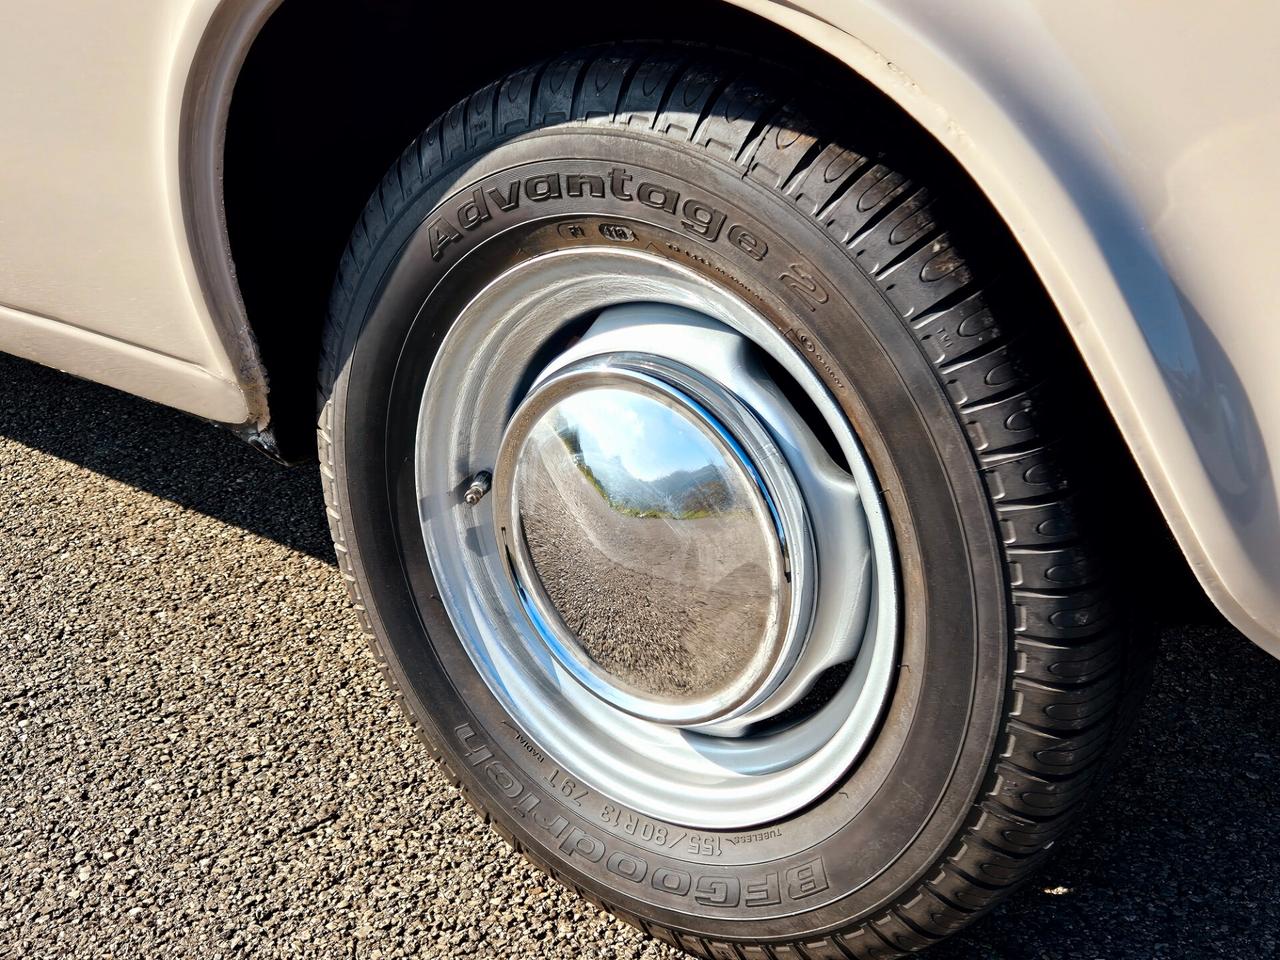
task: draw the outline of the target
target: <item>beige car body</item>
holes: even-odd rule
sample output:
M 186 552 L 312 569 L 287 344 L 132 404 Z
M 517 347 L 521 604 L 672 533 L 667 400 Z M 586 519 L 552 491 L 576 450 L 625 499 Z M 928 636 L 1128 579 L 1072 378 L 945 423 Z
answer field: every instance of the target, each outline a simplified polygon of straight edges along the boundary
M 1280 482 L 1272 455 L 1280 456 L 1280 330 L 1268 310 L 1280 248 L 1280 192 L 1273 182 L 1280 154 L 1280 5 L 1260 2 L 977 0 L 960 5 L 914 0 L 731 0 L 828 51 L 898 103 L 959 160 L 1007 223 L 1051 295 L 1190 564 L 1209 595 L 1234 624 L 1273 654 L 1280 655 Z M 221 210 L 221 147 L 227 104 L 248 43 L 280 0 L 60 0 L 42 5 L 7 4 L 0 14 L 0 349 L 224 423 L 262 429 L 270 417 L 266 381 L 237 290 Z M 1143 544 L 1134 544 L 1132 562 L 1143 562 Z

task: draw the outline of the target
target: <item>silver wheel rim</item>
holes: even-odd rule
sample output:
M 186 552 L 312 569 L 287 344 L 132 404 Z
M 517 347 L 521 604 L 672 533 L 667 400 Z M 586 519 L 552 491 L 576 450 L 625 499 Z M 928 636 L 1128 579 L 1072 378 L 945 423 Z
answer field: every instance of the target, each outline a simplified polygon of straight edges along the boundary
M 775 327 L 737 296 L 680 266 L 640 252 L 581 247 L 530 259 L 495 279 L 460 312 L 439 349 L 422 396 L 416 447 L 416 482 L 424 542 L 442 600 L 472 664 L 525 736 L 586 786 L 643 814 L 697 829 L 742 829 L 786 816 L 824 794 L 855 764 L 873 737 L 892 682 L 899 620 L 890 530 L 871 470 L 850 426 L 813 368 Z M 652 490 L 633 494 L 645 505 L 621 507 L 592 470 L 653 459 L 655 444 L 636 439 L 660 428 L 673 451 L 669 463 L 707 463 L 697 495 L 710 497 L 711 508 L 686 509 L 686 473 L 648 463 L 639 488 L 626 468 L 618 490 L 657 489 L 680 509 L 649 509 Z M 646 620 L 617 600 L 630 595 L 656 609 L 714 613 L 683 618 L 663 647 L 646 641 Z M 816 414 L 845 462 L 838 465 L 789 398 L 799 391 Z M 611 405 L 640 419 L 635 435 L 587 413 Z M 554 533 L 530 547 L 522 521 L 552 516 Z M 493 492 L 469 504 L 462 493 L 479 472 L 493 473 Z M 667 663 L 682 664 L 694 680 L 672 686 L 661 675 Z M 571 328 L 586 333 L 548 360 L 547 348 Z M 590 557 L 592 575 L 579 577 L 567 558 Z M 727 612 L 738 609 L 744 630 L 717 627 Z M 764 355 L 789 379 L 784 390 L 765 370 Z M 723 601 L 729 586 L 743 599 L 735 608 Z M 825 693 L 808 697 L 821 676 Z M 591 487 L 568 478 L 593 476 Z

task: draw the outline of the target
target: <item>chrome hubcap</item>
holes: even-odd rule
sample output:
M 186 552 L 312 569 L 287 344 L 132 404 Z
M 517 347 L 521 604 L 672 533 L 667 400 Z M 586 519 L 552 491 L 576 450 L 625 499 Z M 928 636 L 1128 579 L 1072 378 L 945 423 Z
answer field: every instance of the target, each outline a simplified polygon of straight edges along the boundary
M 740 828 L 777 818 L 813 800 L 847 770 L 869 743 L 889 690 L 896 647 L 897 602 L 889 531 L 871 472 L 844 417 L 812 368 L 777 330 L 737 297 L 672 263 L 631 251 L 582 249 L 531 260 L 499 278 L 462 312 L 446 337 L 429 376 L 419 419 L 417 480 L 424 539 L 442 599 L 471 661 L 525 735 L 580 781 L 642 813 L 694 827 Z
M 810 623 L 812 586 L 810 533 L 798 488 L 768 432 L 736 398 L 689 368 L 653 354 L 613 353 L 578 361 L 543 379 L 512 418 L 499 453 L 496 520 L 515 586 L 538 633 L 562 667 L 594 694 L 626 712 L 660 723 L 692 725 L 725 720 L 760 703 L 795 661 Z M 611 325 L 610 310 L 591 329 Z

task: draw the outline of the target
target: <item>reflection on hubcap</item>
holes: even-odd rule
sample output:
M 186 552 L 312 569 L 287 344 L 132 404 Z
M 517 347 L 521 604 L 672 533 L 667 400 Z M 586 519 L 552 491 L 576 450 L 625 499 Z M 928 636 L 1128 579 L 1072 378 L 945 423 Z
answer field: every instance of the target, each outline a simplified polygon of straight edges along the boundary
M 499 457 L 496 517 L 522 603 L 555 657 L 584 686 L 613 705 L 655 721 L 680 724 L 704 723 L 721 718 L 765 694 L 797 636 L 787 531 L 768 485 L 753 460 L 781 461 L 762 432 L 738 439 L 711 410 L 734 401 L 727 397 L 693 397 L 663 378 L 663 372 L 698 387 L 697 375 L 656 357 L 613 355 L 578 363 L 543 382 L 514 416 Z M 772 478 L 792 507 L 789 515 L 804 522 L 793 480 L 781 474 Z M 750 413 L 732 410 L 736 421 L 749 424 Z M 807 530 L 791 532 L 797 541 Z

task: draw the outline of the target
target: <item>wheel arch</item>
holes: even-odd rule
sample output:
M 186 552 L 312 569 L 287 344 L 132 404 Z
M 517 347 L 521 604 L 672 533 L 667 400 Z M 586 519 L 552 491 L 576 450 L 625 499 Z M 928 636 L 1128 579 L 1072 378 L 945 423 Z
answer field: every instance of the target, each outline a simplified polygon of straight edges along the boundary
M 1276 653 L 1280 613 L 1255 560 L 1242 548 L 1170 379 L 1198 350 L 1191 316 L 1119 175 L 1081 133 L 1107 121 L 1078 82 L 1060 50 L 1024 22 L 1015 24 L 1017 35 L 1034 48 L 1022 59 L 1040 57 L 1048 86 L 1030 92 L 984 43 L 983 17 L 927 16 L 910 5 L 829 0 L 690 0 L 677 6 L 692 18 L 707 15 L 700 27 L 670 31 L 671 38 L 731 41 L 766 38 L 824 52 L 900 107 L 962 166 L 1012 233 L 1050 295 L 1189 564 L 1210 596 L 1237 626 Z M 346 184 L 325 225 L 288 239 L 262 208 L 275 206 L 267 168 L 293 173 L 324 148 L 324 142 L 275 142 L 263 132 L 291 106 L 315 112 L 319 96 L 300 101 L 298 83 L 317 76 L 303 72 L 268 91 L 269 63 L 255 61 L 255 50 L 290 50 L 314 71 L 325 66 L 306 45 L 342 32 L 333 22 L 316 29 L 324 15 L 350 15 L 349 5 L 335 0 L 305 6 L 294 0 L 222 0 L 210 18 L 184 102 L 183 196 L 188 232 L 203 291 L 228 346 L 270 387 L 271 439 L 289 459 L 306 455 L 313 423 L 313 366 L 307 359 L 306 336 L 320 329 L 329 281 L 345 239 L 367 196 L 404 143 L 461 95 L 504 71 L 504 57 L 485 58 L 485 37 L 502 35 L 511 55 L 525 61 L 583 42 L 658 33 L 659 7 L 643 24 L 605 15 L 585 2 L 525 13 L 517 4 L 491 3 L 470 34 L 460 28 L 423 46 L 424 62 L 411 116 L 365 118 L 368 129 L 379 123 L 377 147 L 341 167 Z M 301 300 L 277 290 L 272 262 L 310 257 Z M 322 90 L 340 93 L 329 114 L 355 115 L 372 106 L 344 93 L 331 75 Z M 375 5 L 389 18 L 423 16 L 397 0 Z M 351 17 L 350 30 L 367 30 L 367 23 Z M 341 80 L 345 63 L 329 64 Z
M 1264 436 L 1278 427 L 1255 413 L 1249 390 L 1218 338 L 1227 325 L 1223 317 L 1204 317 L 1187 291 L 1196 279 L 1170 269 L 1122 156 L 1159 145 L 1129 140 L 1113 120 L 1119 101 L 1102 102 L 1097 85 L 1143 81 L 1149 72 L 1175 68 L 1157 56 L 1133 71 L 1091 76 L 1077 38 L 1058 30 L 1031 5 L 1008 5 L 996 0 L 940 8 L 932 4 L 826 0 L 731 0 L 818 44 L 896 102 L 966 170 L 1013 235 L 1059 312 L 1182 554 L 1210 599 L 1235 626 L 1273 655 L 1280 656 L 1280 573 L 1274 559 L 1280 536 L 1280 509 Z

